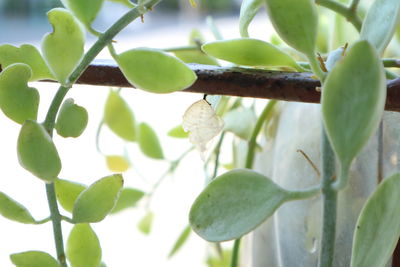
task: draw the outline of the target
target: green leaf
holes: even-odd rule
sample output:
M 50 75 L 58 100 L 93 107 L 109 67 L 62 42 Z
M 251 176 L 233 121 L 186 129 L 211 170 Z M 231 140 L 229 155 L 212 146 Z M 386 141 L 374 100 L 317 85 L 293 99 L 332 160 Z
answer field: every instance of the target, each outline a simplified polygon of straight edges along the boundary
M 211 182 L 196 199 L 190 210 L 189 219 L 191 225 L 194 231 L 207 241 L 218 242 L 230 240 L 238 238 L 251 231 L 263 222 L 274 213 L 276 209 L 286 201 L 290 199 L 290 193 L 281 188 L 266 177 L 253 171 L 246 169 L 236 169 L 220 176 Z
M 110 91 L 109 95 L 106 101 L 105 109 L 104 114 L 104 121 L 113 132 L 118 136 L 123 139 L 127 141 L 135 141 L 135 121 L 134 116 L 129 106 L 125 101 L 118 93 L 114 91 Z
M 138 228 L 142 233 L 147 235 L 150 234 L 153 221 L 154 217 L 154 215 L 152 212 L 148 212 L 139 222 L 138 224 Z
M 23 63 L 29 65 L 32 70 L 32 74 L 29 81 L 34 81 L 42 79 L 54 79 L 54 78 L 40 53 L 36 47 L 32 45 L 28 44 L 21 45 L 20 47 L 16 47 L 8 44 L 0 45 L 0 66 L 4 69 L 10 65 L 16 63 Z
M 64 137 L 78 137 L 82 134 L 86 127 L 88 122 L 88 113 L 85 108 L 75 104 L 73 98 L 68 98 L 70 99 L 65 100 L 63 104 L 57 117 L 57 122 L 56 120 L 55 128 L 58 134 Z
M 133 4 L 130 0 L 109 0 L 107 1 L 119 3 L 123 4 L 129 8 L 133 8 L 137 5 Z
M 168 136 L 176 138 L 188 138 L 189 134 L 189 133 L 184 131 L 182 127 L 182 125 L 178 125 L 170 130 L 169 129 Z
M 323 120 L 326 132 L 341 166 L 341 174 L 337 186 L 344 186 L 347 180 L 347 176 L 351 162 L 357 155 L 375 132 L 381 119 L 384 108 L 386 97 L 386 83 L 384 69 L 380 59 L 375 49 L 366 41 L 359 41 L 352 46 L 345 57 L 337 63 L 327 77 L 323 88 L 321 97 Z
M 159 50 L 146 48 L 136 48 L 120 54 L 116 59 L 121 70 L 129 82 L 134 86 L 143 90 L 155 93 L 168 93 L 185 89 L 193 84 L 197 77 L 193 71 L 180 60 Z
M 61 8 L 56 8 L 48 11 L 48 18 L 53 27 L 53 32 L 45 35 L 42 41 L 42 51 L 44 58 L 52 73 L 60 83 L 64 84 L 68 82 L 67 79 L 69 76 L 80 62 L 84 53 L 85 35 L 82 28 L 79 23 L 69 11 Z
M 28 65 L 20 63 L 15 63 L 5 68 L 0 74 L 0 108 L 8 118 L 20 124 L 24 123 L 27 119 L 36 120 L 37 118 L 38 109 L 40 98 L 39 92 L 34 88 L 28 87 L 28 81 L 32 74 L 30 67 Z
M 396 0 L 375 0 L 368 12 L 364 20 L 359 38 L 363 39 L 368 40 L 371 44 L 375 46 L 379 53 L 382 54 L 392 38 L 400 20 L 400 1 Z
M 225 60 L 233 63 L 239 65 L 259 67 L 289 67 L 298 70 L 303 69 L 287 54 L 271 44 L 260 40 L 248 38 L 239 38 L 241 39 L 236 39 L 216 41 L 208 43 L 202 46 L 203 51 L 210 55 L 219 59 Z
M 27 120 L 23 125 L 20 131 L 17 143 L 17 149 L 19 162 L 21 166 L 39 178 L 50 182 L 55 180 L 62 169 L 61 161 L 56 148 L 50 136 L 41 124 L 33 121 Z
M 217 61 L 213 58 L 207 55 L 201 51 L 178 51 L 174 52 L 174 55 L 181 60 L 186 63 L 192 63 L 208 65 L 213 65 L 217 66 L 219 65 Z
M 117 201 L 123 185 L 123 177 L 119 174 L 109 176 L 105 177 L 97 181 L 81 192 L 76 201 L 73 208 L 73 221 L 80 223 L 85 223 L 98 222 L 104 219 L 107 215 L 114 207 Z
M 56 194 L 58 200 L 60 204 L 66 211 L 71 212 L 72 212 L 74 204 L 81 192 L 87 188 L 85 185 L 78 183 L 66 180 L 60 179 L 56 179 L 54 182 Z
M 351 267 L 362 267 L 367 266 L 384 267 L 390 259 L 400 237 L 400 174 L 395 174 L 382 182 L 377 189 L 368 199 L 360 214 L 355 231 L 353 243 Z
M 250 138 L 253 130 L 257 119 L 254 109 L 250 108 L 238 108 L 228 112 L 224 117 L 224 130 L 229 131 L 233 133 L 237 136 L 248 141 Z
M 249 37 L 248 28 L 251 22 L 254 18 L 257 13 L 264 3 L 264 0 L 243 0 L 240 11 L 239 26 L 240 33 L 242 37 Z
M 104 0 L 84 0 L 86 1 L 78 0 L 61 0 L 61 1 L 65 7 L 72 11 L 72 12 L 83 24 L 89 28 L 94 20 L 95 20 L 103 4 Z
M 112 171 L 115 172 L 124 172 L 128 170 L 130 166 L 130 164 L 128 160 L 125 157 L 117 155 L 107 155 L 106 158 L 107 167 Z
M 136 205 L 138 201 L 142 199 L 142 198 L 145 194 L 143 191 L 132 188 L 123 188 L 120 195 L 118 200 L 115 206 L 111 212 L 113 214 L 134 206 Z
M 315 4 L 313 0 L 265 0 L 267 12 L 268 12 L 269 18 L 275 29 L 281 38 L 289 45 L 299 51 L 307 55 L 314 55 L 317 36 L 318 20 L 318 16 Z
M 190 225 L 189 225 L 185 227 L 185 228 L 179 236 L 170 252 L 168 256 L 169 258 L 176 254 L 185 243 L 190 235 L 191 231 L 191 229 Z
M 57 260 L 47 253 L 40 251 L 25 251 L 27 252 L 23 252 L 10 255 L 10 258 L 13 264 L 18 267 L 59 267 L 59 264 Z
M 89 224 L 76 224 L 71 231 L 67 243 L 67 248 L 66 253 L 67 257 L 71 264 L 71 267 L 99 267 L 101 260 L 102 253 L 100 245 L 99 240 L 96 234 L 92 229 Z
M 4 217 L 8 219 L 22 223 L 29 224 L 34 224 L 35 220 L 27 209 L 22 205 L 8 196 L 2 192 L 0 192 L 0 214 Z
M 164 159 L 164 156 L 163 151 L 158 138 L 154 130 L 146 123 L 140 123 L 138 129 L 138 140 L 139 146 L 142 152 L 147 156 L 154 159 Z

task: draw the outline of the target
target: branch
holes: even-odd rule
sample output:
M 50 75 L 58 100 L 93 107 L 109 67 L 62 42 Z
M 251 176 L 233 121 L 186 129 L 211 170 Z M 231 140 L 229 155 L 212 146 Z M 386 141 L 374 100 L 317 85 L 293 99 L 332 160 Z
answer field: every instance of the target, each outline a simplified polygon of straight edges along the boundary
M 358 1 L 353 1 L 355 2 L 355 6 L 349 8 L 343 4 L 335 1 L 333 0 L 315 0 L 315 3 L 319 5 L 327 8 L 341 15 L 347 19 L 358 31 L 360 31 L 362 26 L 362 22 L 360 18 L 355 12 L 356 11 L 351 8 L 356 8 Z
M 190 87 L 184 90 L 184 92 L 190 92 L 214 95 L 223 95 L 258 98 L 311 103 L 320 103 L 320 93 L 315 89 L 321 85 L 318 80 L 311 78 L 312 74 L 308 73 L 284 72 L 259 70 L 240 68 L 228 68 L 213 66 L 194 64 L 188 64 L 194 70 L 198 76 L 197 81 Z M 89 66 L 77 82 L 81 84 L 120 87 L 132 87 L 120 71 L 116 63 L 110 60 L 98 60 Z M 388 81 L 387 94 L 386 110 L 400 112 L 400 79 Z

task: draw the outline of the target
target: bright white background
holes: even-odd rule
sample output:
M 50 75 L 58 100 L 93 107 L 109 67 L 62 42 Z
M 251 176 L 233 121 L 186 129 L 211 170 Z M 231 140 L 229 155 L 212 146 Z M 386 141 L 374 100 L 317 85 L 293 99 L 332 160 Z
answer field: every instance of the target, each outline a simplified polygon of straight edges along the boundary
M 193 233 L 187 245 L 174 257 L 168 261 L 167 256 L 174 242 L 188 222 L 188 213 L 191 204 L 204 186 L 203 163 L 197 153 L 191 153 L 183 162 L 173 178 L 167 178 L 155 194 L 150 209 L 156 214 L 151 235 L 146 236 L 138 231 L 136 225 L 145 213 L 143 207 L 128 210 L 115 216 L 108 216 L 103 222 L 92 225 L 101 242 L 104 262 L 110 267 L 127 267 L 131 266 L 148 267 L 156 266 L 167 267 L 189 266 L 194 267 L 205 266 L 204 261 L 207 254 L 207 244 Z M 84 106 L 89 111 L 89 124 L 83 135 L 76 139 L 62 139 L 55 134 L 55 142 L 62 160 L 63 167 L 60 177 L 89 185 L 96 180 L 111 173 L 106 167 L 104 157 L 96 152 L 95 145 L 96 128 L 102 117 L 103 107 L 109 88 L 85 86 L 75 86 L 66 97 L 73 97 L 77 104 Z M 188 106 L 203 96 L 198 94 L 176 93 L 165 95 L 156 95 L 125 87 L 121 93 L 130 104 L 137 121 L 145 121 L 153 126 L 160 138 L 166 157 L 173 160 L 191 146 L 187 140 L 177 140 L 167 136 L 168 130 L 181 123 L 182 115 Z M 36 219 L 43 219 L 49 215 L 44 184 L 19 166 L 16 153 L 16 141 L 20 127 L 0 113 L 0 190 L 26 206 Z M 12 266 L 8 258 L 8 254 L 30 250 L 40 250 L 55 254 L 51 223 L 38 226 L 25 225 L 9 221 L 0 216 L 0 266 Z M 133 29 L 146 26 L 137 21 L 132 27 L 130 31 L 121 37 L 117 37 L 116 46 L 118 53 L 133 47 L 144 46 L 160 48 L 186 45 L 189 33 L 195 26 L 201 28 L 209 40 L 213 40 L 204 22 L 200 20 L 200 24 L 182 23 L 177 26 L 160 27 L 136 34 Z M 125 185 L 147 191 L 169 166 L 165 163 L 144 158 L 139 151 L 136 144 L 132 144 L 127 147 L 134 167 L 124 174 Z M 56 84 L 44 83 L 31 84 L 40 90 L 41 98 L 39 121 L 43 120 L 51 99 L 57 88 Z M 101 144 L 102 149 L 108 154 L 123 154 L 123 145 L 117 138 L 105 129 Z M 233 18 L 221 18 L 216 20 L 226 38 L 238 37 L 237 16 Z M 43 31 L 35 40 L 26 40 L 14 41 L 15 46 L 26 42 L 39 45 Z M 261 37 L 265 35 L 268 27 L 263 25 L 253 30 Z M 64 240 L 67 239 L 71 225 L 63 223 Z M 100 58 L 109 58 L 107 51 L 103 51 Z

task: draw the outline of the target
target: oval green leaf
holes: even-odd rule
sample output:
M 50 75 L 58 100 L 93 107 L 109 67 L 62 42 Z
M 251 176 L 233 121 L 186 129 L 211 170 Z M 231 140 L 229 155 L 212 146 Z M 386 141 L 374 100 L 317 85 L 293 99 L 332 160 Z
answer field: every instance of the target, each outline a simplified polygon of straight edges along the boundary
M 68 82 L 67 80 L 69 76 L 80 62 L 82 58 L 84 51 L 85 35 L 79 23 L 69 11 L 61 8 L 55 8 L 48 12 L 48 18 L 53 27 L 53 32 L 45 35 L 42 41 L 42 51 L 44 58 L 52 73 L 60 83 L 64 84 Z
M 224 130 L 234 133 L 237 136 L 248 141 L 250 138 L 253 130 L 257 119 L 255 112 L 253 108 L 238 108 L 233 110 L 232 110 L 225 114 L 224 119 L 225 124 L 224 125 Z
M 345 57 L 337 63 L 327 77 L 323 88 L 321 97 L 323 120 L 328 137 L 335 153 L 340 162 L 341 168 L 341 174 L 336 186 L 340 187 L 346 184 L 348 170 L 352 161 L 361 150 L 376 130 L 380 121 L 384 108 L 386 97 L 386 88 L 384 68 L 376 51 L 367 41 L 359 41 L 352 46 Z
M 177 253 L 180 249 L 185 243 L 188 239 L 190 235 L 191 231 L 191 228 L 189 224 L 182 232 L 179 236 L 170 252 L 168 256 L 170 258 Z
M 138 228 L 143 234 L 148 235 L 150 234 L 153 222 L 154 216 L 154 215 L 152 212 L 148 212 L 139 222 L 138 224 Z
M 286 201 L 290 199 L 290 194 L 272 182 L 271 180 L 264 176 L 248 169 L 236 169 L 220 176 L 211 182 L 196 199 L 190 210 L 189 219 L 191 225 L 194 231 L 207 241 L 218 242 L 230 240 L 238 238 L 251 231 L 263 222 L 274 213 L 277 208 Z
M 81 192 L 76 201 L 73 208 L 73 221 L 80 223 L 85 223 L 98 222 L 104 219 L 110 212 L 114 207 L 118 199 L 121 190 L 123 185 L 123 179 L 121 175 L 117 174 L 105 177 L 97 181 Z
M 269 18 L 275 29 L 281 38 L 289 45 L 295 49 L 307 55 L 315 56 L 314 54 L 317 36 L 318 20 L 318 16 L 315 4 L 313 0 L 265 0 L 267 12 L 268 12 Z
M 382 54 L 392 38 L 394 34 L 400 20 L 400 1 L 396 0 L 375 0 L 368 12 L 364 20 L 360 34 L 360 38 L 367 40 L 374 45 L 380 54 Z
M 354 235 L 351 264 L 351 267 L 360 267 L 369 266 L 384 267 L 390 259 L 400 237 L 400 174 L 395 174 L 382 182 L 374 193 L 370 196 L 362 210 L 358 219 Z
M 124 188 L 122 190 L 118 200 L 115 206 L 111 212 L 113 214 L 134 206 L 136 205 L 138 201 L 142 199 L 142 197 L 146 194 L 142 191 L 137 189 L 131 188 Z
M 264 3 L 264 0 L 243 0 L 242 4 L 241 5 L 239 21 L 239 27 L 240 33 L 242 37 L 249 37 L 248 28 L 251 22 L 254 18 L 257 13 Z
M 203 51 L 210 55 L 219 59 L 225 60 L 233 63 L 239 65 L 258 67 L 289 67 L 301 71 L 302 69 L 290 56 L 273 45 L 269 43 L 260 40 L 249 38 L 241 38 L 239 39 L 234 39 L 210 42 L 202 46 Z
M 101 260 L 102 253 L 100 244 L 98 238 L 96 234 L 92 229 L 89 224 L 76 224 L 71 231 L 69 237 L 67 241 L 67 246 L 66 253 L 67 257 L 70 262 L 72 267 L 99 267 Z
M 28 87 L 28 81 L 32 74 L 31 68 L 27 65 L 22 63 L 15 63 L 5 68 L 0 74 L 0 108 L 8 118 L 20 124 L 24 123 L 27 120 L 36 120 L 37 118 L 38 109 L 40 98 L 39 92 L 34 88 Z
M 33 121 L 27 120 L 23 125 L 20 131 L 17 143 L 17 149 L 19 162 L 21 166 L 39 178 L 48 181 L 54 181 L 57 177 L 61 170 L 61 161 L 56 148 L 50 136 L 41 124 Z
M 86 27 L 90 28 L 90 27 L 92 23 L 96 18 L 103 4 L 104 0 L 84 0 L 86 1 L 78 0 L 61 0 L 61 1 L 65 7 L 72 11 L 72 12 Z
M 118 136 L 123 139 L 127 141 L 135 141 L 135 121 L 133 113 L 125 101 L 118 93 L 114 91 L 110 91 L 109 95 L 106 101 L 104 113 L 104 121 L 107 126 Z
M 57 199 L 62 207 L 68 212 L 72 212 L 74 204 L 81 192 L 87 188 L 85 185 L 78 183 L 66 180 L 60 179 L 56 179 L 54 182 L 56 194 Z
M 85 108 L 78 105 L 74 104 L 74 100 L 70 98 L 70 99 L 65 100 L 63 104 L 57 117 L 57 122 L 56 120 L 55 128 L 60 136 L 67 137 L 74 137 L 74 138 L 78 137 L 82 134 L 86 127 L 88 123 L 88 113 Z
M 176 138 L 188 138 L 189 134 L 187 131 L 186 133 L 182 127 L 182 125 L 179 125 L 175 127 L 168 131 L 168 136 Z
M 180 60 L 159 50 L 146 48 L 136 48 L 120 54 L 116 59 L 121 70 L 129 82 L 134 86 L 143 90 L 155 93 L 168 93 L 185 89 L 194 83 L 197 77 L 193 71 Z
M 192 63 L 208 65 L 213 65 L 217 66 L 219 65 L 216 59 L 213 58 L 207 55 L 201 51 L 176 51 L 178 52 L 174 52 L 174 55 L 181 60 L 186 63 Z
M 137 5 L 133 4 L 130 0 L 109 0 L 107 1 L 113 2 L 120 3 L 128 7 L 129 8 L 133 8 Z
M 106 158 L 107 167 L 113 172 L 118 172 L 118 173 L 127 171 L 129 169 L 130 165 L 129 161 L 124 157 L 123 156 L 115 155 L 107 155 Z
M 27 209 L 22 205 L 8 196 L 2 192 L 0 192 L 0 214 L 4 217 L 11 220 L 22 223 L 29 224 L 34 224 L 35 220 Z
M 10 258 L 13 264 L 17 267 L 59 267 L 59 264 L 57 260 L 47 253 L 40 251 L 25 251 L 27 252 L 23 252 L 10 255 Z
M 16 47 L 8 44 L 0 45 L 0 64 L 3 69 L 12 64 L 17 63 L 23 63 L 29 65 L 32 70 L 32 74 L 29 81 L 34 81 L 42 79 L 54 79 L 54 78 L 40 53 L 36 47 L 32 45 L 28 44 L 21 45 L 20 47 Z
M 154 159 L 164 159 L 164 156 L 163 151 L 158 138 L 154 130 L 146 123 L 140 123 L 138 129 L 138 140 L 139 146 L 142 152 L 147 156 Z

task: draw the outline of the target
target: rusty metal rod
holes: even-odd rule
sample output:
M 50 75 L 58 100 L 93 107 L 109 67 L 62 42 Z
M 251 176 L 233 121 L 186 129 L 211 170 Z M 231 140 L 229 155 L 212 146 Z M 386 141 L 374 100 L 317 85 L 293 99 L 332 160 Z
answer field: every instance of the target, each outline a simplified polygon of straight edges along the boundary
M 303 73 L 272 71 L 259 70 L 235 67 L 231 68 L 193 64 L 189 64 L 190 68 L 198 75 L 197 81 L 190 87 L 182 91 L 189 92 L 247 97 L 273 99 L 298 102 L 315 103 L 320 103 L 320 93 L 316 89 L 321 83 L 311 77 L 312 73 Z M 91 64 L 77 82 L 81 84 L 121 87 L 133 87 L 126 79 L 123 75 L 115 62 L 111 60 L 97 60 Z M 386 110 L 400 112 L 400 79 L 388 81 L 387 94 Z

